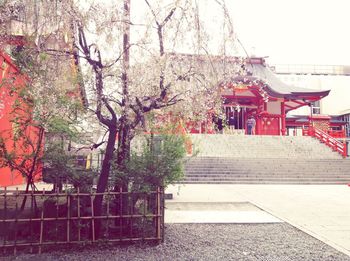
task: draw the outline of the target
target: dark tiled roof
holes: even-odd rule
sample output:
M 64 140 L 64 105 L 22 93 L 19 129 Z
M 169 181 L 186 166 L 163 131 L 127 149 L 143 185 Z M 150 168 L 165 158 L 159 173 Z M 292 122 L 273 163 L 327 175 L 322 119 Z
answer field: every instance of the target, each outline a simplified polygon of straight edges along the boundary
M 253 81 L 257 81 L 255 80 L 261 81 L 265 84 L 267 93 L 274 97 L 281 97 L 294 99 L 299 97 L 297 96 L 315 96 L 324 97 L 329 94 L 330 90 L 316 90 L 305 88 L 298 87 L 287 84 L 279 79 L 275 73 L 264 64 L 254 63 L 248 63 L 246 68 L 250 73 L 246 76 L 240 76 L 232 77 L 236 80 L 240 81 L 244 80 Z

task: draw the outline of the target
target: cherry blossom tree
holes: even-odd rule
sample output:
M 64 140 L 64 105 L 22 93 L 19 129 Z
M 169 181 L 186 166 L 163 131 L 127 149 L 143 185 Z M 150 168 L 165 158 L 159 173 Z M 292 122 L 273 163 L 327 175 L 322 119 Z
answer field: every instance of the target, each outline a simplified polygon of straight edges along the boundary
M 234 46 L 226 46 L 229 41 L 235 38 L 231 27 L 228 31 L 228 25 L 232 26 L 226 8 L 220 19 L 227 25 L 218 25 L 219 29 L 224 28 L 222 38 L 217 41 L 226 40 L 221 49 L 215 55 L 211 55 L 207 41 L 209 34 L 205 28 L 205 21 L 200 19 L 200 13 L 197 1 L 184 0 L 162 1 L 116 1 L 104 8 L 100 3 L 81 8 L 73 8 L 70 14 L 73 18 L 76 31 L 75 45 L 77 54 L 85 63 L 85 82 L 91 84 L 88 94 L 95 107 L 93 109 L 100 123 L 108 129 L 108 135 L 104 159 L 97 188 L 97 193 L 105 192 L 111 167 L 113 161 L 120 172 L 124 169 L 130 154 L 131 141 L 138 131 L 144 127 L 147 116 L 150 112 L 161 110 L 165 113 L 180 114 L 184 116 L 193 115 L 205 118 L 209 109 L 215 110 L 221 107 L 221 100 L 219 83 L 238 71 L 239 67 L 232 63 L 227 67 L 225 52 Z M 101 208 L 102 196 L 96 196 L 95 201 L 95 214 L 99 215 Z M 128 189 L 128 177 L 122 176 L 116 186 Z M 213 5 L 217 2 L 220 9 L 225 7 L 224 1 L 213 1 Z
M 235 37 L 231 20 L 224 0 L 207 0 L 203 1 L 181 0 L 152 0 L 86 1 L 77 1 L 56 2 L 63 5 L 59 15 L 57 35 L 69 39 L 66 46 L 47 46 L 38 44 L 38 53 L 67 58 L 73 57 L 80 61 L 86 94 L 89 101 L 89 110 L 94 113 L 102 128 L 106 129 L 108 133 L 105 143 L 105 152 L 97 187 L 97 194 L 106 191 L 112 164 L 122 173 L 130 156 L 131 142 L 135 135 L 146 128 L 148 115 L 156 111 L 162 114 L 182 117 L 185 121 L 189 118 L 198 120 L 207 119 L 209 110 L 220 111 L 222 103 L 220 92 L 222 84 L 240 69 L 239 62 L 227 56 L 235 53 Z M 127 191 L 129 183 L 128 176 L 121 176 L 115 186 Z M 102 196 L 95 196 L 95 215 L 101 214 Z M 209 21 L 205 4 L 216 8 L 216 17 Z M 39 44 L 45 31 L 44 26 L 31 38 Z M 50 16 L 44 9 L 37 15 Z

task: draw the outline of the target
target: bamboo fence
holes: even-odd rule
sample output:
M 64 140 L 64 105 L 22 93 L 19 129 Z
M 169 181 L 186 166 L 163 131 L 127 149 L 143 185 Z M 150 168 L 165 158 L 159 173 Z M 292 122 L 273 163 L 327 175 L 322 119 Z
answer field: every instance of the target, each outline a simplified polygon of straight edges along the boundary
M 74 193 L 64 192 L 66 193 L 44 191 L 25 193 L 17 189 L 12 191 L 5 189 L 0 191 L 0 249 L 5 253 L 16 253 L 21 250 L 41 253 L 44 247 L 63 245 L 108 242 L 122 243 L 126 242 L 145 241 L 161 242 L 164 238 L 164 190 L 158 187 L 155 191 L 139 192 L 109 191 L 102 193 L 96 193 L 92 191 L 88 193 L 79 191 L 79 189 Z M 102 210 L 100 215 L 95 215 L 94 200 L 96 196 L 103 196 Z M 25 196 L 27 200 L 24 209 L 20 208 Z

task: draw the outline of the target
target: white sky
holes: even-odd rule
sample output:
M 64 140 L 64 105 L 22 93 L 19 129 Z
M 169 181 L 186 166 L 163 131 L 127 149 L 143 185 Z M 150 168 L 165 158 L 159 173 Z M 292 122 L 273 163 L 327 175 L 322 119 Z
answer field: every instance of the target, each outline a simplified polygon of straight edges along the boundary
M 249 54 L 254 54 L 258 56 L 268 56 L 268 64 L 319 64 L 350 65 L 350 0 L 226 0 L 226 4 L 233 22 L 235 32 Z M 203 18 L 209 23 L 212 45 L 217 49 L 220 35 L 220 27 L 222 12 L 221 8 L 212 0 L 198 0 Z M 146 7 L 143 0 L 131 0 L 133 14 L 145 12 Z M 149 0 L 153 5 L 160 0 Z M 96 0 L 109 2 L 111 0 Z
M 245 48 L 251 54 L 254 49 L 257 56 L 269 56 L 268 60 L 270 64 L 345 64 L 350 65 L 350 0 L 227 0 L 227 6 L 232 17 L 236 33 Z

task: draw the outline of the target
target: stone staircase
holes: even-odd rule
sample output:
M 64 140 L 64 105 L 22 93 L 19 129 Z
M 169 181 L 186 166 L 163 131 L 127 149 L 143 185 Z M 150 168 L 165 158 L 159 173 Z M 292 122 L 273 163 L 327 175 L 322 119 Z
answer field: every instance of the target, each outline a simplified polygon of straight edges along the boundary
M 225 184 L 346 184 L 350 183 L 350 160 L 344 159 L 337 153 L 315 139 L 308 137 L 254 136 L 212 135 L 192 135 L 191 138 L 197 153 L 195 157 L 190 158 L 185 167 L 185 179 L 180 183 L 193 183 L 206 184 L 210 183 Z
M 260 136 L 238 135 L 203 135 L 199 134 L 190 136 L 193 144 L 193 148 L 194 152 L 197 152 L 197 156 L 204 157 L 223 157 L 246 158 L 275 158 L 326 159 L 339 159 L 343 158 L 340 154 L 334 151 L 316 139 L 308 136 Z

